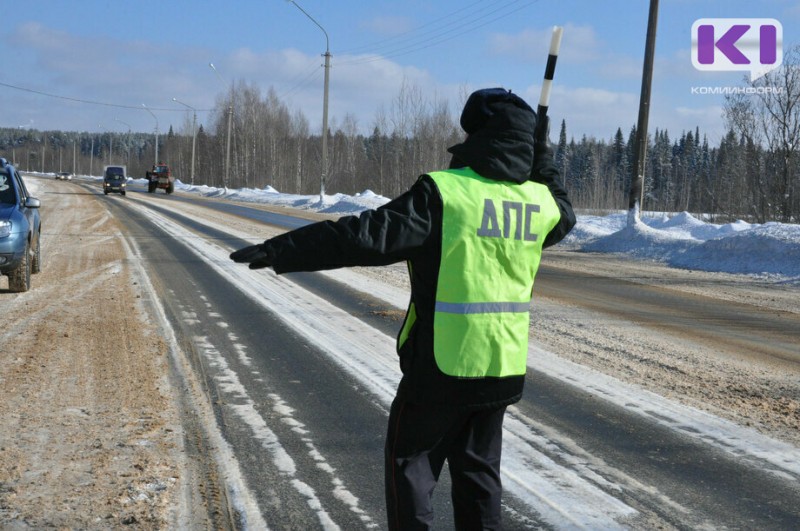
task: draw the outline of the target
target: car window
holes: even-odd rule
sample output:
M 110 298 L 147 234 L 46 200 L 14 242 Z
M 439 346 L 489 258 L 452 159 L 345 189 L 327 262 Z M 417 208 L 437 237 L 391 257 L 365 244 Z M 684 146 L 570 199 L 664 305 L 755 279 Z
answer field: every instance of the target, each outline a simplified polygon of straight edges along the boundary
M 22 202 L 28 198 L 29 194 L 23 180 L 22 179 L 18 172 L 15 171 L 13 172 L 15 181 L 17 184 L 16 186 L 19 193 L 20 198 L 20 202 Z
M 17 200 L 11 176 L 5 172 L 0 172 L 0 203 L 5 204 L 16 204 Z

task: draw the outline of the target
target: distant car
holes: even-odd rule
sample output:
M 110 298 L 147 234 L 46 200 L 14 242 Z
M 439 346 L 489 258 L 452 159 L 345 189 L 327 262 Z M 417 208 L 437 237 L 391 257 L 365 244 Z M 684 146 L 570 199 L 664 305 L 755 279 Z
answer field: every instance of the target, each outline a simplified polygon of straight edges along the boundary
M 71 180 L 73 175 L 71 172 L 59 172 L 55 174 L 55 178 L 58 180 Z
M 126 196 L 127 179 L 125 166 L 105 166 L 104 175 L 103 188 L 106 195 L 112 192 L 116 192 Z
M 4 159 L 0 157 L 0 274 L 8 276 L 9 282 L 9 290 L 13 292 L 25 292 L 31 288 L 31 274 L 40 272 L 41 266 L 40 237 L 41 229 L 40 210 L 40 200 L 30 196 L 21 177 L 16 168 Z

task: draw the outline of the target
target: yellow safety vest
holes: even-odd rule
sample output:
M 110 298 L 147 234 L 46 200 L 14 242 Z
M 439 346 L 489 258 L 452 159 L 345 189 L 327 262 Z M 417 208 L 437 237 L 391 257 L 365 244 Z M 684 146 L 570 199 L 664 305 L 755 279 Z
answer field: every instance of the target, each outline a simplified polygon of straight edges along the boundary
M 519 376 L 525 374 L 528 345 L 529 312 L 534 278 L 539 265 L 544 238 L 560 220 L 560 211 L 546 185 L 529 181 L 521 184 L 484 178 L 469 168 L 429 173 L 439 190 L 443 202 L 441 255 L 434 316 L 434 355 L 438 368 L 447 375 L 466 378 Z M 416 311 L 412 304 L 399 340 L 404 342 L 416 317 Z

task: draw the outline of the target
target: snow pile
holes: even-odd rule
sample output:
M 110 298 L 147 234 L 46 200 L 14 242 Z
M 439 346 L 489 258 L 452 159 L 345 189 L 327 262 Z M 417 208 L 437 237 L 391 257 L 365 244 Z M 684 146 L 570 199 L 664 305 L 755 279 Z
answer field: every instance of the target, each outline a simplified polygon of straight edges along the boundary
M 775 223 L 769 223 L 762 225 L 751 225 L 749 229 L 731 233 L 703 241 L 682 253 L 673 253 L 666 262 L 673 266 L 689 269 L 738 273 L 758 273 L 773 274 L 800 279 L 800 226 Z
M 387 198 L 380 196 L 369 190 L 353 196 L 343 194 L 325 195 L 312 195 L 282 194 L 270 186 L 260 189 L 247 188 L 243 189 L 234 189 L 187 185 L 176 179 L 176 189 L 187 192 L 196 193 L 205 197 L 223 198 L 243 202 L 265 203 L 326 213 L 345 215 L 350 214 L 356 214 L 364 210 L 377 207 L 388 202 Z
M 578 216 L 578 224 L 564 242 L 581 251 L 605 253 L 621 253 L 642 259 L 658 260 L 674 267 L 697 270 L 745 274 L 774 275 L 800 279 L 800 225 L 775 223 L 751 224 L 741 221 L 720 225 L 701 221 L 688 213 L 684 212 L 673 216 L 663 215 L 658 218 L 643 218 L 628 227 L 626 214 L 615 214 L 604 217 L 592 216 Z

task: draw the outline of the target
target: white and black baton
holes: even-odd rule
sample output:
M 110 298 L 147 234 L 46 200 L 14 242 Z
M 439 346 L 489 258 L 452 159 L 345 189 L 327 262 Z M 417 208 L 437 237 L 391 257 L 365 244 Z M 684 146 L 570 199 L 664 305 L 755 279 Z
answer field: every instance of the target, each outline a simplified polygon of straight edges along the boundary
M 549 53 L 544 75 L 544 78 L 537 110 L 537 115 L 539 119 L 543 118 L 547 113 L 551 89 L 563 31 L 563 27 L 555 26 L 553 28 Z

